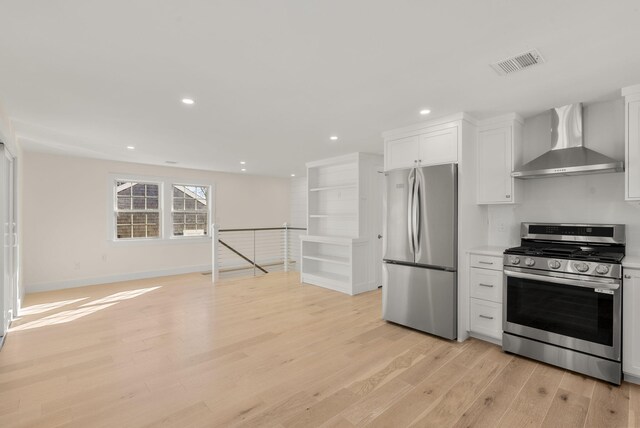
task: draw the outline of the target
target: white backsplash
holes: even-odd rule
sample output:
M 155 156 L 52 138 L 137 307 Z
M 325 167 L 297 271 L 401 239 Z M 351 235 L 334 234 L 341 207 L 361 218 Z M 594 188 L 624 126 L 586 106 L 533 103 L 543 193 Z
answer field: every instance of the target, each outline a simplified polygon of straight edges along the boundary
M 626 224 L 627 254 L 640 255 L 640 202 L 624 202 L 624 173 L 610 173 L 567 177 L 554 177 L 526 180 L 523 187 L 524 195 L 524 202 L 513 206 L 497 205 L 488 208 L 489 225 L 489 245 L 511 246 L 519 242 L 520 222 L 527 221 L 532 222 L 607 223 Z

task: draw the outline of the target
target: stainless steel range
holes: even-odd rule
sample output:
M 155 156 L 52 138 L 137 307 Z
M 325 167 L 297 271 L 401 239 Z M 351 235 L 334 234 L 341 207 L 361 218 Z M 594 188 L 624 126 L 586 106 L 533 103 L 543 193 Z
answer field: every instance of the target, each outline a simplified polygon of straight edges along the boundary
M 625 225 L 521 223 L 521 246 L 508 249 L 504 253 L 504 270 L 503 347 L 505 351 L 525 356 L 614 383 L 620 385 L 622 374 L 621 357 L 622 271 L 621 262 L 625 253 Z

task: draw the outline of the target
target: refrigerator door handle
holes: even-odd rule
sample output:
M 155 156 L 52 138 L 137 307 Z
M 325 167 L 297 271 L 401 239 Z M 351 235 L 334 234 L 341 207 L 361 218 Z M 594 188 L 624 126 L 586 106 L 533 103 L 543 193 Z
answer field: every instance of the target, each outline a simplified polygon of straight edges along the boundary
M 415 244 L 413 224 L 413 209 L 414 203 L 413 199 L 415 186 L 415 175 L 416 171 L 414 167 L 410 172 L 408 176 L 408 199 L 407 214 L 408 218 L 407 225 L 407 229 L 410 246 L 410 250 L 413 255 L 415 255 Z
M 416 255 L 416 259 L 420 258 L 421 249 L 420 246 L 420 232 L 421 220 L 420 216 L 421 208 L 420 210 L 421 200 L 421 192 L 422 182 L 420 170 L 416 170 L 415 179 L 415 184 L 413 194 L 413 209 L 412 213 L 413 241 L 414 252 Z

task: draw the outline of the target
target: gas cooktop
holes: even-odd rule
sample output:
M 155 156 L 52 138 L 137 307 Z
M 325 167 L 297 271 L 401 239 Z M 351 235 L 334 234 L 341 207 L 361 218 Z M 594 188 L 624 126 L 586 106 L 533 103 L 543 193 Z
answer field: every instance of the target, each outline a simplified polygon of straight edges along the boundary
M 591 247 L 575 245 L 556 245 L 531 243 L 505 250 L 505 254 L 531 256 L 553 258 L 561 258 L 573 260 L 581 260 L 606 263 L 620 263 L 624 257 L 624 248 L 613 248 L 609 246 L 603 247 Z

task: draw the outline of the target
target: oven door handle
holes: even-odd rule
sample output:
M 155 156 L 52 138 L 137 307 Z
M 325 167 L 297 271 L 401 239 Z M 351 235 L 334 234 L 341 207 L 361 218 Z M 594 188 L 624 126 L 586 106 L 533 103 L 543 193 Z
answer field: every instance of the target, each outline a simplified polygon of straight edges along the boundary
M 585 288 L 598 289 L 617 290 L 620 286 L 619 282 L 612 280 L 579 280 L 550 276 L 533 274 L 521 272 L 509 271 L 505 270 L 504 272 L 506 276 L 524 279 L 529 279 L 565 285 L 581 287 Z

